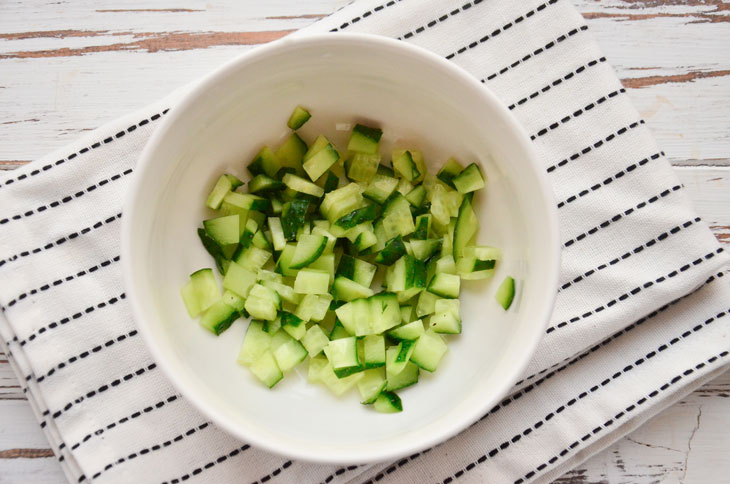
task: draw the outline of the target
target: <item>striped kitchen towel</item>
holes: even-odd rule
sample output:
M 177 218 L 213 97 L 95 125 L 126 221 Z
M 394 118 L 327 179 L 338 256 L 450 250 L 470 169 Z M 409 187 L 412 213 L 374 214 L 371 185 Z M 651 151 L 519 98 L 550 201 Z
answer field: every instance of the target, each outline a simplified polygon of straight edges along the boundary
M 353 31 L 379 33 L 428 48 L 465 68 L 496 93 L 529 132 L 555 192 L 561 224 L 563 259 L 560 291 L 549 328 L 530 366 L 509 396 L 471 427 L 446 443 L 394 462 L 365 466 L 325 466 L 293 461 L 251 447 L 218 430 L 176 393 L 149 355 L 131 317 L 119 268 L 119 236 L 122 201 L 141 149 L 177 99 L 174 95 L 137 113 L 103 127 L 63 149 L 0 178 L 0 338 L 45 433 L 71 482 L 367 482 L 514 483 L 549 482 L 725 369 L 730 362 L 729 287 L 723 273 L 727 258 L 702 220 L 696 215 L 683 188 L 586 27 L 585 21 L 566 0 L 461 0 L 359 0 L 304 31 Z

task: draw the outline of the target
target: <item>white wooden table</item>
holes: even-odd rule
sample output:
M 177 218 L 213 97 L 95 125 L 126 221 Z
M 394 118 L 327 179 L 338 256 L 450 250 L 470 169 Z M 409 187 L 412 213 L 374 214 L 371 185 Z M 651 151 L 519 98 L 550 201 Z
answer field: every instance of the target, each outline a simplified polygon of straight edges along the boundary
M 347 4 L 351 0 L 282 0 L 233 2 L 182 0 L 160 2 L 145 0 L 135 2 L 80 0 L 73 2 L 38 0 L 23 2 L 0 0 L 0 170 L 11 170 L 69 142 L 81 134 L 160 97 L 254 45 L 276 39 Z M 730 0 L 575 0 L 598 40 L 694 199 L 699 214 L 709 223 L 720 241 L 730 245 Z M 696 391 L 624 439 L 556 481 L 562 484 L 730 483 L 730 373 Z M 0 483 L 63 482 L 63 475 L 37 424 L 4 356 L 0 353 Z

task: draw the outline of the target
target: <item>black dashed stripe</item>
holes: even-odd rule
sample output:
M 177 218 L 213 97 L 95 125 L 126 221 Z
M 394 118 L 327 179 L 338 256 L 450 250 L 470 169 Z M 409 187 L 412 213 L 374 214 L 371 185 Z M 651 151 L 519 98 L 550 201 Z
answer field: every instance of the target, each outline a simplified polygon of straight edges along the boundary
M 51 418 L 56 419 L 69 410 L 74 406 L 94 397 L 106 391 L 119 386 L 123 383 L 131 380 L 148 372 L 153 371 L 156 367 L 156 363 L 152 363 L 144 367 L 142 367 L 135 371 L 127 374 L 108 383 L 103 385 L 96 389 L 88 392 L 63 406 L 62 409 L 56 411 L 51 414 L 50 410 L 47 410 L 42 413 L 43 416 L 51 416 Z
M 68 156 L 34 170 L 27 174 L 22 174 L 12 179 L 7 180 L 4 184 L 0 184 L 0 188 L 37 175 L 42 172 L 48 171 L 55 166 L 58 166 L 67 162 L 75 158 L 80 155 L 102 146 L 102 142 L 97 142 L 88 147 L 82 148 L 81 150 Z M 112 137 L 107 138 L 104 142 L 106 144 L 116 139 L 123 137 L 126 133 L 130 133 L 140 127 L 158 119 L 169 111 L 169 108 L 147 119 L 145 119 L 134 125 L 130 126 L 125 130 L 119 132 Z
M 654 238 L 643 244 L 611 260 L 607 263 L 602 264 L 576 277 L 570 281 L 565 283 L 559 288 L 558 292 L 562 291 L 600 271 L 617 264 L 622 261 L 627 259 L 633 255 L 637 254 L 650 247 L 663 241 L 682 230 L 702 221 L 700 217 L 696 217 L 695 219 L 687 221 L 663 232 Z
M 18 302 L 23 300 L 30 296 L 34 295 L 40 292 L 46 291 L 54 287 L 56 287 L 64 283 L 95 272 L 102 268 L 106 267 L 120 260 L 120 256 L 116 256 L 111 259 L 106 260 L 89 268 L 68 276 L 53 281 L 53 282 L 44 284 L 39 287 L 20 294 L 8 302 L 5 307 L 8 308 L 13 306 Z
M 537 13 L 558 2 L 558 0 L 549 0 L 524 14 L 498 28 L 490 33 L 472 42 L 445 56 L 449 60 L 488 41 L 503 32 L 509 29 L 526 18 L 531 17 Z
M 615 305 L 639 293 L 643 290 L 666 281 L 706 261 L 723 252 L 721 247 L 716 250 L 685 264 L 669 273 L 654 280 L 650 280 L 635 288 L 622 294 L 606 303 L 582 314 L 549 327 L 546 331 L 546 334 L 550 334 L 556 330 L 562 328 L 578 321 L 586 319 Z
M 183 481 L 185 481 L 209 468 L 221 463 L 240 454 L 251 447 L 247 444 L 239 448 L 235 449 L 228 454 L 220 456 L 220 457 L 213 461 L 208 462 L 205 466 L 199 467 L 190 472 L 185 474 L 178 478 L 173 479 L 169 481 L 165 481 L 161 484 L 178 484 Z
M 335 32 L 346 29 L 348 27 L 358 22 L 363 19 L 394 5 L 402 0 L 391 0 L 386 3 L 379 5 L 371 10 L 364 13 L 359 16 L 353 18 L 349 21 L 342 24 L 338 27 L 331 29 L 330 32 Z
M 515 383 L 514 387 L 517 387 L 524 383 L 548 372 L 552 374 L 558 373 L 569 367 L 627 333 L 687 298 L 704 288 L 715 280 L 722 278 L 725 274 L 720 272 L 706 280 L 703 284 L 693 291 L 670 302 L 621 330 L 610 337 L 590 348 L 576 357 L 568 357 L 552 365 L 526 377 Z M 554 372 L 552 370 L 560 366 L 561 368 Z M 543 382 L 543 379 L 538 380 Z
M 10 341 L 17 343 L 21 346 L 24 346 L 28 343 L 36 339 L 38 336 L 67 323 L 80 318 L 94 311 L 114 304 L 126 298 L 125 292 L 113 297 L 108 300 L 86 308 L 72 315 L 50 323 L 47 325 L 38 329 L 22 340 L 18 340 L 17 335 Z
M 568 39 L 581 32 L 589 30 L 586 24 L 581 26 L 574 28 L 566 33 L 561 35 L 554 40 L 549 42 L 548 43 L 509 65 L 504 67 L 498 71 L 491 74 L 481 80 L 482 84 L 488 82 L 525 62 L 534 57 L 550 49 L 556 45 Z
M 266 475 L 258 480 L 253 482 L 252 484 L 263 484 L 267 482 L 291 466 L 293 462 L 290 460 L 288 460 L 279 467 L 270 473 Z
M 52 368 L 44 375 L 39 376 L 36 380 L 37 384 L 43 382 L 46 378 L 50 377 L 58 371 L 63 369 L 76 362 L 84 359 L 91 355 L 95 354 L 106 348 L 130 338 L 135 337 L 138 333 L 137 329 L 118 336 L 82 352 L 75 356 L 70 357 L 68 360 L 60 363 Z M 30 381 L 32 379 L 32 375 L 26 375 L 26 381 Z
M 101 226 L 109 224 L 120 219 L 123 214 L 119 213 L 101 221 L 97 222 L 91 226 L 86 227 L 78 231 L 69 234 L 45 245 L 41 247 L 26 250 L 0 261 L 0 268 L 7 263 L 12 262 L 20 258 L 26 257 L 52 248 L 86 234 L 101 227 Z
M 530 479 L 539 472 L 551 465 L 577 448 L 583 443 L 610 426 L 647 402 L 680 381 L 685 377 L 690 375 L 697 371 L 726 357 L 730 352 L 724 351 L 684 371 L 646 395 L 627 407 L 612 418 L 608 420 L 568 446 L 557 455 L 553 457 L 546 463 L 540 465 L 534 470 L 529 472 L 522 477 L 514 481 L 514 484 L 523 484 L 526 479 Z
M 634 207 L 615 215 L 609 219 L 581 234 L 563 243 L 563 247 L 567 248 L 593 234 L 630 215 L 636 211 L 641 209 L 683 188 L 683 185 L 677 185 L 661 192 L 645 201 L 641 202 Z
M 605 138 L 594 143 L 588 146 L 555 164 L 547 168 L 547 172 L 551 173 L 560 167 L 562 167 L 569 163 L 594 150 L 597 149 L 633 129 L 645 124 L 645 120 L 639 120 L 617 130 L 616 132 L 609 135 Z
M 519 106 L 521 106 L 540 95 L 561 84 L 568 81 L 583 72 L 586 72 L 590 68 L 605 62 L 607 58 L 601 57 L 598 59 L 594 59 L 563 76 L 553 81 L 542 88 L 508 106 L 509 109 L 512 110 Z
M 552 131 L 587 112 L 600 105 L 617 96 L 626 92 L 625 88 L 621 88 L 611 92 L 590 103 L 584 107 L 575 111 L 571 114 L 567 115 L 559 120 L 540 130 L 536 133 L 530 136 L 531 140 L 535 140 L 539 137 L 543 136 Z
M 132 173 L 134 171 L 130 168 L 120 173 L 114 175 L 95 184 L 91 185 L 84 189 L 64 197 L 63 198 L 24 212 L 24 213 L 14 215 L 6 218 L 0 219 L 0 225 L 13 221 L 29 217 L 34 214 L 43 212 L 49 209 L 55 208 L 79 198 L 86 194 L 117 180 Z
M 427 29 L 435 27 L 436 25 L 445 21 L 449 18 L 466 11 L 472 7 L 482 3 L 483 0 L 474 0 L 467 3 L 458 8 L 446 13 L 411 31 L 401 36 L 397 37 L 397 40 L 406 40 L 426 30 Z
M 417 453 L 411 455 L 398 461 L 382 471 L 364 483 L 362 484 L 373 484 L 376 482 L 378 482 L 397 469 L 402 467 L 407 464 L 424 455 L 428 454 L 433 448 L 429 448 Z
M 165 399 L 147 406 L 141 410 L 134 412 L 128 416 L 124 417 L 117 421 L 113 422 L 86 435 L 81 440 L 70 446 L 70 450 L 75 450 L 93 437 L 101 435 L 105 432 L 125 423 L 140 417 L 140 416 L 148 414 L 153 411 L 161 408 L 168 404 L 178 400 L 181 397 L 178 395 L 171 395 Z
M 557 204 L 558 209 L 562 208 L 566 205 L 575 201 L 619 179 L 632 172 L 637 168 L 645 165 L 652 161 L 656 160 L 665 155 L 664 152 L 660 152 L 654 154 L 628 166 L 622 170 L 598 183 L 597 183 L 586 189 L 582 190 L 576 194 L 571 196 Z
M 348 471 L 356 470 L 360 466 L 354 465 L 350 466 L 344 467 L 339 468 L 319 483 L 322 484 L 329 484 L 334 478 L 343 474 Z
M 185 438 L 205 429 L 210 426 L 210 422 L 205 422 L 184 432 L 159 444 L 144 448 L 136 452 L 131 453 L 112 462 L 107 464 L 99 471 L 92 475 L 92 479 L 96 479 L 106 472 L 114 467 L 134 459 L 140 456 L 146 455 L 170 446 L 175 443 L 179 442 Z M 209 464 L 211 468 L 213 466 Z

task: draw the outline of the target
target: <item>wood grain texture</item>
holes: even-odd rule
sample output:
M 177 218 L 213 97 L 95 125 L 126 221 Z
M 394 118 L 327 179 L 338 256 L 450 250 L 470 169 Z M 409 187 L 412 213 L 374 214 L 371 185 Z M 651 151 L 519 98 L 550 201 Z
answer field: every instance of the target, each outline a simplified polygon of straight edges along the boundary
M 150 0 L 131 2 L 80 0 L 70 3 L 37 0 L 2 3 L 0 22 L 0 170 L 12 170 L 121 115 L 156 100 L 181 85 L 204 74 L 243 51 L 296 30 L 347 4 L 350 0 L 203 2 L 196 0 L 180 0 L 163 4 Z M 702 217 L 722 243 L 730 244 L 730 33 L 730 0 L 574 0 L 650 128 L 674 165 Z M 730 438 L 730 372 L 658 415 L 641 428 L 554 482 L 558 484 L 631 484 L 728 482 Z M 0 353 L 0 483 L 63 483 L 64 477 L 4 356 Z

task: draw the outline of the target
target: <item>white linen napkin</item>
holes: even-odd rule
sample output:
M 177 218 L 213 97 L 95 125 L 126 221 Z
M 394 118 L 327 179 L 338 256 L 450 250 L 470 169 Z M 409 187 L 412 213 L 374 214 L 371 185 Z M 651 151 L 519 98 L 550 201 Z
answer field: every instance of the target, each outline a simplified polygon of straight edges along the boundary
M 576 10 L 565 0 L 461 0 L 358 0 L 303 32 L 360 31 L 395 37 L 435 51 L 468 70 L 497 94 L 530 133 L 558 199 L 563 247 L 561 286 L 551 324 L 530 366 L 510 396 L 463 433 L 441 445 L 390 464 L 335 467 L 296 462 L 252 448 L 217 429 L 178 395 L 149 355 L 131 317 L 118 265 L 121 207 L 139 152 L 168 109 L 175 109 L 176 95 L 103 127 L 59 151 L 0 177 L 0 339 L 69 481 L 178 483 L 183 482 L 448 482 L 499 483 L 549 482 L 633 429 L 676 400 L 728 368 L 730 345 L 730 291 L 722 270 L 728 259 L 693 209 L 684 190 Z

